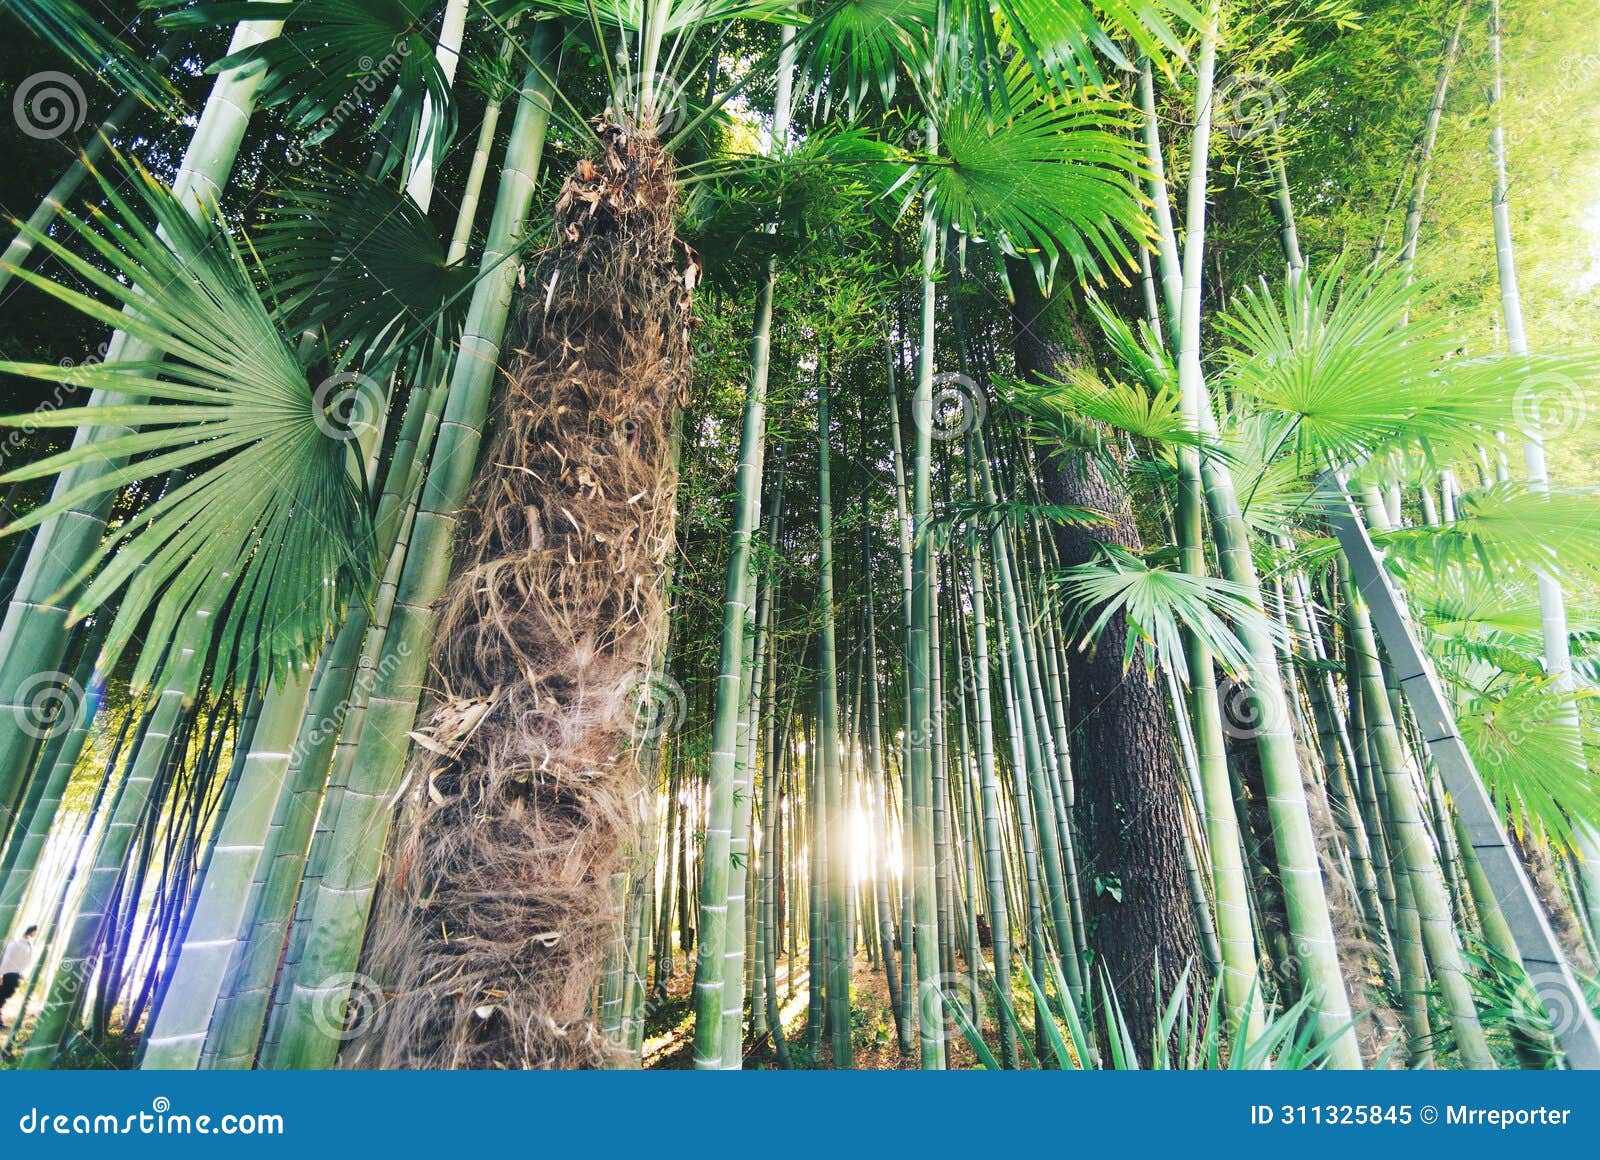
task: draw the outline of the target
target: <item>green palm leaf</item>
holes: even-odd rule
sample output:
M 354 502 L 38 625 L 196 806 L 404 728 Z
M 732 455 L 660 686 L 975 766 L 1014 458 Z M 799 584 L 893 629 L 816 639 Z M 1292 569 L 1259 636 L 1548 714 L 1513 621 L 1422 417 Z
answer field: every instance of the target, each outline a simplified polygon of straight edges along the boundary
M 518 15 L 557 14 L 587 21 L 598 21 L 602 26 L 636 33 L 645 32 L 670 37 L 692 32 L 716 23 L 743 19 L 798 23 L 801 19 L 792 0 L 535 0 L 491 0 L 486 6 L 502 20 Z
M 1180 0 L 995 0 L 994 9 L 1003 19 L 1004 39 L 1012 43 L 1038 75 L 1065 89 L 1104 85 L 1105 81 L 1097 58 L 1102 57 L 1123 71 L 1134 67 L 1126 51 L 1131 45 L 1137 55 L 1183 57 L 1184 51 L 1180 36 L 1183 29 L 1199 27 L 1204 19 L 1196 7 Z M 981 11 L 989 6 L 986 0 L 956 0 L 956 12 L 969 7 Z
M 1198 446 L 1206 440 L 1183 415 L 1177 389 L 1164 387 L 1151 391 L 1132 384 L 1106 381 L 1088 369 L 1073 369 L 1065 380 L 1043 378 L 1038 382 L 1008 382 L 1006 399 L 1034 417 L 1103 424 L 1130 435 L 1164 445 Z
M 1275 621 L 1257 607 L 1244 587 L 1221 578 L 1194 575 L 1151 566 L 1135 555 L 1111 545 L 1101 545 L 1101 560 L 1067 569 L 1058 575 L 1069 625 L 1085 648 L 1095 640 L 1113 617 L 1122 616 L 1132 630 L 1125 641 L 1124 666 L 1131 665 L 1136 652 L 1143 653 L 1146 670 L 1153 673 L 1159 658 L 1166 658 L 1180 678 L 1186 680 L 1185 666 L 1176 662 L 1183 654 L 1185 634 L 1191 632 L 1204 639 L 1225 669 L 1243 676 L 1250 668 L 1249 652 L 1234 626 L 1249 621 L 1270 637 L 1282 635 Z
M 937 21 L 937 5 L 934 0 L 845 0 L 824 5 L 806 31 L 803 71 L 810 85 L 819 91 L 819 109 L 825 116 L 837 102 L 854 116 L 871 96 L 887 105 L 895 99 L 901 69 L 917 70 L 928 52 L 929 40 Z
M 192 216 L 147 172 L 128 169 L 133 205 L 108 178 L 97 174 L 109 207 L 92 223 L 65 211 L 61 220 L 108 270 L 42 235 L 35 238 L 99 297 L 22 270 L 19 277 L 72 308 L 159 349 L 167 361 L 86 363 L 65 373 L 55 364 L 2 363 L 1 371 L 120 395 L 106 405 L 10 416 L 0 424 L 59 428 L 118 425 L 134 429 L 12 470 L 0 482 L 48 477 L 90 460 L 130 456 L 127 466 L 98 475 L 33 510 L 5 530 L 16 534 L 60 514 L 81 500 L 145 480 L 169 479 L 164 493 L 108 538 L 68 585 L 76 618 L 121 599 L 106 647 L 108 667 L 137 633 L 159 641 L 203 597 L 214 604 L 229 663 L 258 665 L 268 676 L 311 656 L 369 580 L 372 561 L 371 532 L 360 486 L 351 474 L 347 440 L 321 411 L 319 400 L 257 294 L 240 250 L 214 212 Z M 133 679 L 138 688 L 151 682 L 161 649 L 144 649 Z
M 1293 444 L 1308 467 L 1352 463 L 1385 451 L 1418 447 L 1436 452 L 1472 445 L 1518 423 L 1519 400 L 1540 384 L 1593 373 L 1592 356 L 1460 359 L 1461 340 L 1436 321 L 1405 321 L 1422 294 L 1422 284 L 1410 282 L 1404 269 L 1366 271 L 1346 278 L 1338 261 L 1314 277 L 1287 280 L 1279 297 L 1261 287 L 1245 291 L 1218 320 L 1219 329 L 1235 344 L 1224 377 L 1229 388 L 1262 408 L 1296 420 Z
M 107 29 L 103 21 L 85 10 L 77 0 L 12 0 L 5 7 L 36 35 L 52 45 L 88 75 L 101 77 L 121 94 L 132 91 L 147 105 L 159 110 L 171 110 L 179 100 L 177 92 L 167 77 L 159 73 L 132 48 Z
M 1542 492 L 1516 482 L 1505 482 L 1477 492 L 1464 493 L 1457 502 L 1457 519 L 1437 526 L 1395 530 L 1377 536 L 1383 546 L 1404 557 L 1428 558 L 1437 571 L 1453 565 L 1480 565 L 1496 576 L 1515 577 L 1531 567 L 1590 577 L 1600 575 L 1600 501 L 1591 489 L 1570 489 Z
M 1479 771 L 1511 825 L 1519 828 L 1532 821 L 1557 840 L 1566 842 L 1572 839 L 1574 819 L 1592 826 L 1600 825 L 1600 785 L 1591 772 L 1592 746 L 1586 745 L 1579 728 L 1577 694 L 1557 689 L 1553 678 L 1520 678 L 1500 692 L 1473 698 L 1458 716 L 1458 727 Z
M 336 174 L 301 182 L 281 193 L 264 212 L 264 222 L 254 232 L 256 246 L 286 332 L 322 331 L 331 350 L 356 340 L 375 358 L 414 335 L 429 341 L 437 333 L 448 344 L 460 330 L 471 273 L 463 264 L 447 264 L 444 245 L 431 222 L 407 195 L 387 184 L 356 174 Z
M 431 108 L 432 154 L 439 157 L 454 130 L 454 104 L 429 36 L 437 5 L 428 0 L 299 0 L 288 8 L 279 0 L 206 0 L 178 5 L 172 0 L 142 0 L 147 7 L 163 9 L 162 26 L 178 29 L 224 27 L 251 20 L 289 20 L 281 34 L 213 63 L 211 73 L 257 61 L 266 69 L 257 100 L 264 107 L 282 107 L 290 127 L 307 135 L 297 150 L 311 149 L 359 117 L 370 136 L 382 132 L 386 144 L 383 171 L 386 175 L 402 159 L 421 125 L 425 99 Z
M 1119 131 L 1123 108 L 1114 102 L 1095 100 L 1047 100 L 1025 76 L 1013 75 L 1010 84 L 1010 115 L 996 120 L 978 96 L 964 95 L 937 117 L 941 155 L 918 163 L 905 202 L 920 194 L 930 202 L 940 226 L 971 238 L 987 237 L 1002 270 L 1004 256 L 1025 257 L 1047 288 L 1063 256 L 1080 275 L 1128 265 L 1132 258 L 1122 234 L 1142 235 L 1146 227 L 1135 188 L 1141 160 L 1130 136 Z

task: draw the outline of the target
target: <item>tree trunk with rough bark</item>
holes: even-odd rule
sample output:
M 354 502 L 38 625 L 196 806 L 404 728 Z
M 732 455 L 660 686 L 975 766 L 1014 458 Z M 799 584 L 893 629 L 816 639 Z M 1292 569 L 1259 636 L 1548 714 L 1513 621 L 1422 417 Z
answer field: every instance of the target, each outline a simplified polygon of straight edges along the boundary
M 1124 669 L 1125 621 L 1109 621 L 1092 652 L 1071 651 L 1067 667 L 1069 728 L 1076 787 L 1075 818 L 1084 838 L 1079 872 L 1084 885 L 1093 947 L 1114 984 L 1140 1051 L 1146 1053 L 1159 1014 L 1156 1007 L 1158 963 L 1161 995 L 1171 996 L 1186 966 L 1195 979 L 1203 969 L 1184 856 L 1185 830 L 1170 708 L 1160 684 L 1136 664 Z M 1046 459 L 1041 476 L 1049 503 L 1094 508 L 1110 520 L 1094 526 L 1055 525 L 1052 534 L 1062 568 L 1092 561 L 1099 541 L 1139 552 L 1143 545 L 1125 486 L 1082 457 L 1063 454 Z M 1026 378 L 1059 377 L 1091 351 L 1066 297 L 1043 298 L 1030 274 L 1014 269 L 1013 345 L 1018 374 Z

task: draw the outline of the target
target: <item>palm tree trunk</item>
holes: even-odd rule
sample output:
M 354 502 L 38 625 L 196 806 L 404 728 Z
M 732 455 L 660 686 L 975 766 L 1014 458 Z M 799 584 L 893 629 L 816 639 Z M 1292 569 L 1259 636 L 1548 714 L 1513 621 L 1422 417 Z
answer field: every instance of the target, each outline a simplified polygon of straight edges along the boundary
M 529 51 L 536 64 L 524 77 L 478 280 L 474 288 L 432 466 L 424 484 L 411 542 L 397 588 L 394 619 L 385 637 L 366 716 L 352 761 L 353 777 L 340 807 L 329 857 L 329 871 L 300 902 L 311 907 L 316 920 L 291 985 L 282 1038 L 264 1062 L 273 1067 L 330 1066 L 338 1052 L 340 1028 L 319 1015 L 350 991 L 393 803 L 403 773 L 418 709 L 418 691 L 427 684 L 428 642 L 434 638 L 438 615 L 434 606 L 445 587 L 457 521 L 469 489 L 491 398 L 518 268 L 509 258 L 519 250 L 538 177 L 551 106 L 543 60 L 551 51 L 548 23 L 540 22 L 530 40 Z
M 392 892 L 371 936 L 373 969 L 395 983 L 379 1059 L 388 1066 L 565 1067 L 603 1064 L 615 1049 L 593 1024 L 593 984 L 621 917 L 613 904 L 610 876 L 642 822 L 636 713 L 644 709 L 646 733 L 677 723 L 679 708 L 653 679 L 667 556 L 674 544 L 674 418 L 688 385 L 690 302 L 699 266 L 674 235 L 677 187 L 671 159 L 651 134 L 602 125 L 597 157 L 581 162 L 557 199 L 555 243 L 540 265 L 524 305 L 526 342 L 496 413 L 500 429 L 465 502 L 458 539 L 463 547 L 439 609 L 430 680 L 440 691 L 413 768 L 421 800 L 396 850 Z M 721 955 L 724 941 L 701 931 L 706 954 Z
M 1194 979 L 1200 948 L 1184 855 L 1188 841 L 1179 792 L 1180 776 L 1166 694 L 1142 668 L 1122 663 L 1128 625 L 1118 619 L 1066 667 L 1072 764 L 1095 773 L 1079 788 L 1077 808 L 1086 845 L 1084 861 L 1107 888 L 1089 893 L 1089 920 L 1096 932 L 1094 946 L 1120 997 L 1141 1055 L 1148 1055 L 1159 1014 L 1154 1008 L 1157 993 L 1171 997 L 1186 972 Z M 1091 463 L 1057 457 L 1042 465 L 1046 496 L 1051 504 L 1081 507 L 1105 513 L 1107 521 L 1089 528 L 1057 524 L 1052 530 L 1059 565 L 1069 567 L 1093 562 L 1102 541 L 1137 552 L 1143 547 L 1126 490 Z M 1035 383 L 1045 376 L 1064 377 L 1075 362 L 1071 322 L 1063 303 L 1046 303 L 1029 271 L 1012 263 L 1014 342 L 1018 372 Z M 1084 352 L 1088 344 L 1079 337 L 1076 349 Z

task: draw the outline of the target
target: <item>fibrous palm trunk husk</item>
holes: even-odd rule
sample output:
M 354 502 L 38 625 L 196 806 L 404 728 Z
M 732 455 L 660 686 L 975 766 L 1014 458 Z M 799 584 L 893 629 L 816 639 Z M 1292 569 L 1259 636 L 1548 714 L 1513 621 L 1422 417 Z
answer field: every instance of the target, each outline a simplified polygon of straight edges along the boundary
M 653 138 L 601 124 L 598 156 L 580 162 L 556 201 L 554 243 L 530 270 L 518 312 L 523 339 L 494 414 L 497 427 L 463 516 L 433 659 L 434 705 L 418 740 L 409 783 L 416 803 L 396 850 L 384 916 L 371 938 L 370 967 L 391 993 L 376 1062 L 389 1067 L 578 1067 L 602 1065 L 613 1049 L 594 1022 L 593 991 L 620 916 L 609 883 L 637 829 L 644 792 L 639 770 L 639 719 L 660 710 L 651 670 L 662 625 L 662 567 L 673 542 L 675 487 L 670 428 L 690 381 L 690 300 L 699 265 L 674 233 L 675 188 L 671 160 Z

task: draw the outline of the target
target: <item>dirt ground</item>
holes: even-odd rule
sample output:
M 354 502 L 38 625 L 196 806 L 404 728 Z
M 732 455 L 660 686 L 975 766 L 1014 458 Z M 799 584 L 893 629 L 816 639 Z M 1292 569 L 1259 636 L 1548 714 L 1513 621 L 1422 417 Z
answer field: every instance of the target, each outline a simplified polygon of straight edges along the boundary
M 920 1066 L 915 1048 L 908 1056 L 900 1051 L 883 968 L 858 955 L 852 977 L 852 1067 L 858 1070 L 917 1070 Z M 666 1001 L 657 1005 L 647 1021 L 643 1066 L 648 1069 L 686 1069 L 692 1066 L 693 1021 L 689 1001 L 692 984 L 692 957 L 677 955 Z M 780 959 L 777 975 L 784 1029 L 795 1069 L 827 1068 L 832 1066 L 828 1036 L 824 1036 L 819 1053 L 815 1058 L 806 1046 L 806 1029 L 808 972 L 799 964 L 791 988 L 785 964 Z M 749 1070 L 776 1069 L 779 1065 L 769 1036 L 753 1042 L 747 1035 L 743 1066 Z M 955 1026 L 947 1029 L 947 1065 L 953 1069 L 968 1069 L 977 1065 L 974 1054 Z

